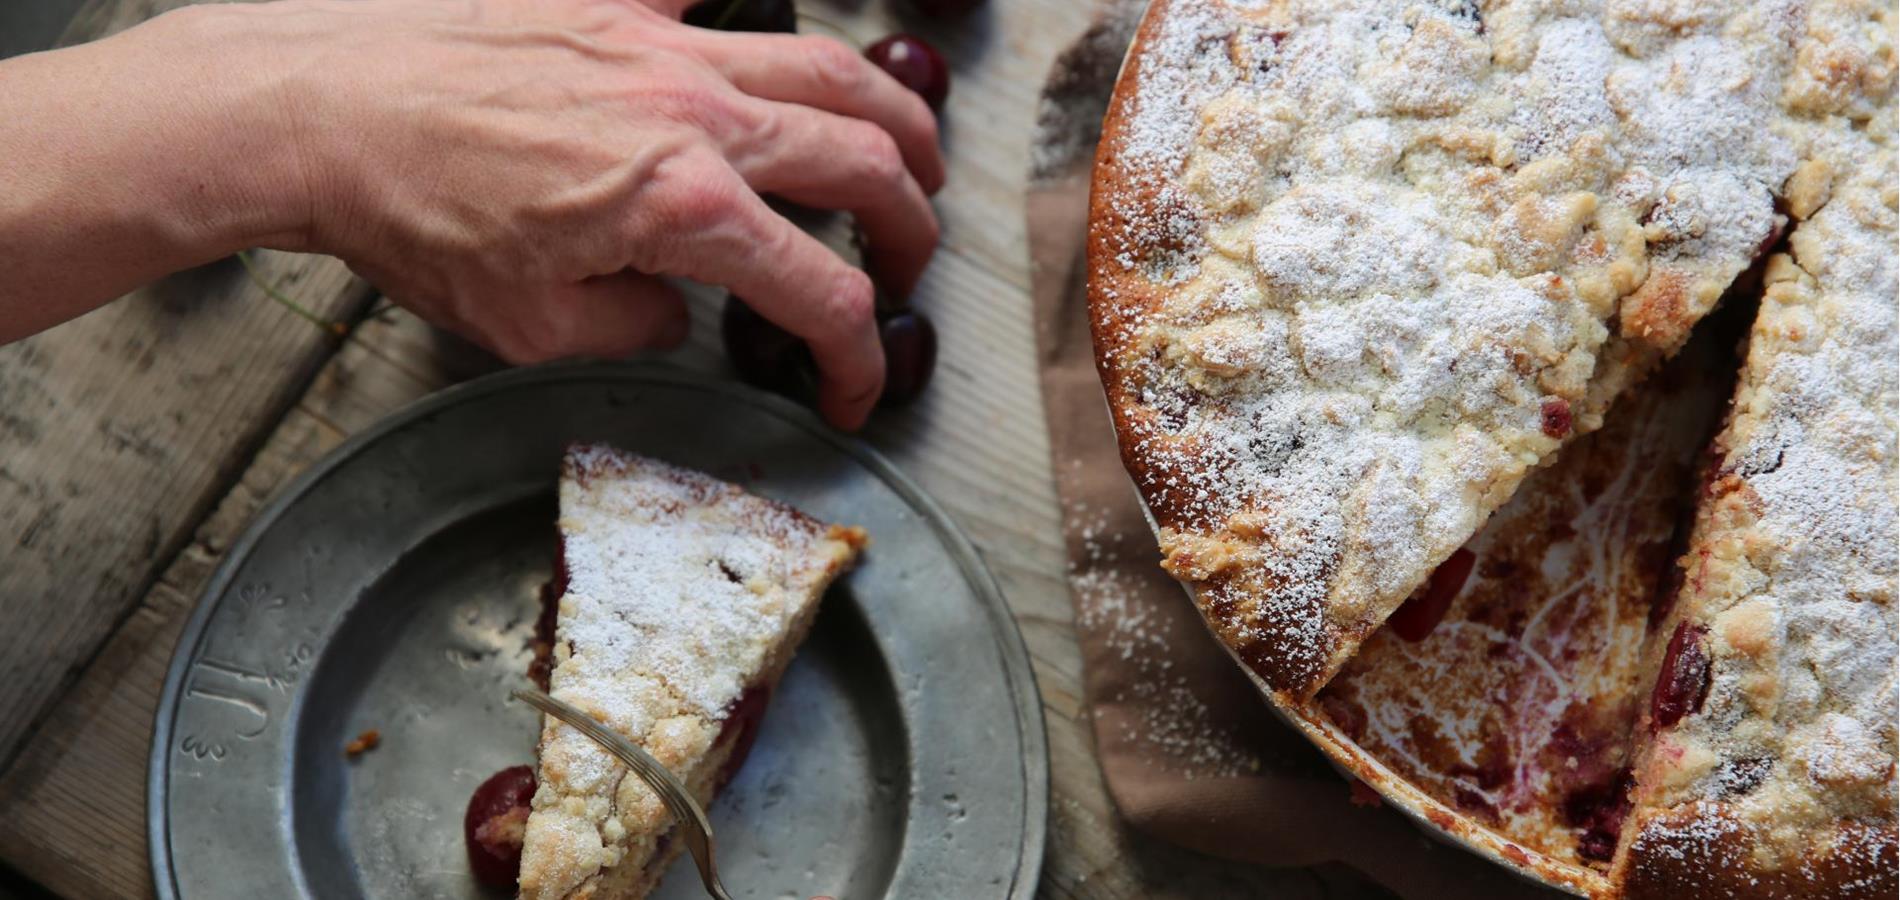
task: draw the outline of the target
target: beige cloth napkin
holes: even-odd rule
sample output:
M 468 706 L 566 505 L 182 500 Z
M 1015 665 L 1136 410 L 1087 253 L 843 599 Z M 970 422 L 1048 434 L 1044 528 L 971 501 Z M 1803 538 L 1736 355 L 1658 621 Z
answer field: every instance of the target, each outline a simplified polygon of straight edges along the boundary
M 1159 569 L 1157 548 L 1120 461 L 1094 364 L 1087 324 L 1084 262 L 1089 170 L 1103 112 L 1143 1 L 1109 0 L 1092 27 L 1059 57 L 1044 87 L 1032 149 L 1032 168 L 1026 206 L 1040 369 L 1058 492 L 1063 504 L 1069 571 L 1086 671 L 1085 690 L 1106 783 L 1123 817 L 1140 832 L 1212 855 L 1277 867 L 1343 861 L 1406 898 L 1555 897 L 1478 857 L 1427 837 L 1397 811 L 1381 806 L 1369 789 L 1349 784 L 1297 732 L 1282 724 L 1207 631 L 1180 587 Z

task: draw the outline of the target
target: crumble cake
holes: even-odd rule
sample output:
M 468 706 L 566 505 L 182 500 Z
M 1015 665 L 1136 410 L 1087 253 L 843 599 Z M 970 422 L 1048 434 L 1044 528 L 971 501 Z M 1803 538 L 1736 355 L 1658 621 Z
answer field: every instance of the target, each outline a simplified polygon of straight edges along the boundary
M 1605 896 L 1892 897 L 1896 890 L 1895 826 L 1895 10 L 1863 0 L 1336 0 L 1154 0 L 1123 68 L 1098 149 L 1089 239 L 1090 305 L 1098 363 L 1126 466 L 1153 514 L 1166 568 L 1189 587 L 1212 629 L 1286 710 L 1326 709 L 1312 698 L 1390 615 L 1373 653 L 1453 607 L 1460 622 L 1497 613 L 1458 593 L 1477 563 L 1461 548 L 1528 475 L 1576 437 L 1599 428 L 1612 401 L 1678 348 L 1740 272 L 1765 261 L 1767 286 L 1726 427 L 1715 446 L 1677 601 L 1660 607 L 1642 647 L 1620 646 L 1616 673 L 1640 676 L 1647 701 L 1602 731 L 1630 733 L 1608 756 L 1633 761 L 1633 787 L 1606 786 L 1603 821 L 1589 820 L 1565 882 Z M 1332 699 L 1370 685 L 1355 676 Z
M 1783 228 L 1775 198 L 1803 172 L 1814 126 L 1778 101 L 1803 68 L 1800 3 L 1315 0 L 1155 0 L 1124 65 L 1098 151 L 1091 211 L 1090 300 L 1099 365 L 1128 468 L 1157 520 L 1166 568 L 1194 589 L 1215 630 L 1287 702 L 1305 700 L 1565 440 L 1598 427 L 1611 399 L 1682 343 L 1689 329 Z
M 827 585 L 853 565 L 867 540 L 861 529 L 825 525 L 783 504 L 750 495 L 736 485 L 604 446 L 577 446 L 564 459 L 559 489 L 561 556 L 558 567 L 549 692 L 619 731 L 666 765 L 705 804 L 741 761 L 769 693 L 808 629 Z M 519 879 L 520 896 L 532 900 L 618 900 L 645 896 L 683 847 L 669 838 L 673 824 L 657 796 L 602 748 L 564 723 L 547 717 L 539 744 L 539 781 L 526 822 Z

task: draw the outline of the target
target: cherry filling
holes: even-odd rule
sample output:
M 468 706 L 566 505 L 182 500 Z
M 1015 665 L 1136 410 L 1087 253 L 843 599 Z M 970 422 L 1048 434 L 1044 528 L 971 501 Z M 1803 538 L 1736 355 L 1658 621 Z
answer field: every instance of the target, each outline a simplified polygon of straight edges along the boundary
M 1470 575 L 1475 561 L 1475 555 L 1468 549 L 1461 547 L 1433 572 L 1426 586 L 1405 601 L 1388 619 L 1388 624 L 1400 638 L 1416 643 L 1429 635 L 1444 616 Z
M 1608 780 L 1571 791 L 1565 798 L 1562 811 L 1565 823 L 1579 830 L 1578 855 L 1587 860 L 1609 862 L 1613 857 L 1623 822 L 1631 808 L 1628 793 L 1631 783 L 1631 771 L 1626 767 L 1617 771 Z
M 498 887 L 513 887 L 517 882 L 526 823 L 537 782 L 533 767 L 522 765 L 501 770 L 481 784 L 471 796 L 464 819 L 464 837 L 471 869 L 479 882 Z M 540 588 L 538 613 L 530 646 L 534 654 L 527 674 L 541 690 L 548 690 L 559 599 L 566 591 L 564 548 L 557 542 L 552 578 Z
M 533 683 L 544 691 L 548 690 L 552 664 L 559 600 L 565 594 L 567 580 L 564 556 L 564 542 L 557 542 L 553 573 L 549 581 L 543 584 L 539 596 L 539 609 L 531 645 L 533 655 L 528 674 Z
M 524 765 L 503 769 L 482 783 L 472 795 L 464 817 L 464 834 L 471 871 L 481 883 L 498 887 L 513 887 L 518 880 L 524 834 L 532 797 L 536 788 L 536 777 L 532 768 Z
M 1701 638 L 1707 630 L 1684 621 L 1678 624 L 1669 642 L 1651 700 L 1652 725 L 1658 729 L 1672 727 L 1685 716 L 1700 709 L 1707 695 L 1710 679 L 1710 663 L 1701 645 Z
M 1561 398 L 1553 398 L 1543 401 L 1541 408 L 1541 421 L 1540 426 L 1543 433 L 1554 439 L 1562 439 L 1570 434 L 1573 426 L 1573 414 L 1567 401 Z
M 758 725 L 764 715 L 771 691 L 768 685 L 756 684 L 746 688 L 739 697 L 727 707 L 726 716 L 715 745 L 733 741 L 733 748 L 717 775 L 715 787 L 722 787 L 729 782 L 743 763 L 757 737 Z

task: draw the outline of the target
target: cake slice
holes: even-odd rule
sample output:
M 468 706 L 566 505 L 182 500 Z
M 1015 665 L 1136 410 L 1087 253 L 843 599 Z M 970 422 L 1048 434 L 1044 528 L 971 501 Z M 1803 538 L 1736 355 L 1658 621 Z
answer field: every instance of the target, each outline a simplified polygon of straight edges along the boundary
M 867 540 L 861 529 L 825 525 L 783 504 L 751 495 L 732 484 L 602 445 L 571 447 L 564 461 L 559 488 L 561 558 L 551 596 L 557 597 L 549 688 L 554 696 L 589 712 L 645 749 L 679 777 L 704 804 L 740 763 L 770 691 L 808 630 L 826 587 L 854 563 Z M 527 819 L 519 880 L 520 896 L 532 900 L 618 900 L 646 896 L 683 845 L 670 839 L 673 823 L 657 796 L 600 747 L 564 723 L 546 719 L 538 749 L 539 784 Z
M 1773 256 L 1729 422 L 1713 448 L 1720 459 L 1699 500 L 1697 522 L 1683 566 L 1684 584 L 1649 653 L 1654 676 L 1630 817 L 1613 876 L 1625 897 L 1893 898 L 1900 886 L 1896 847 L 1896 679 L 1896 560 L 1900 375 L 1896 370 L 1896 223 L 1892 105 L 1841 151 L 1861 164 L 1790 238 L 1791 255 Z

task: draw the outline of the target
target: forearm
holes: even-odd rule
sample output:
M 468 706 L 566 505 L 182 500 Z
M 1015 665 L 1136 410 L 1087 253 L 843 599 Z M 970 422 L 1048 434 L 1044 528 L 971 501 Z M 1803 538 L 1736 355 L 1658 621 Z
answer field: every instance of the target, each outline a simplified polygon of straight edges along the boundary
M 169 14 L 100 42 L 0 62 L 0 344 L 76 316 L 164 274 L 212 261 L 249 246 L 299 246 L 309 213 L 281 65 L 272 59 L 267 16 L 223 7 Z

